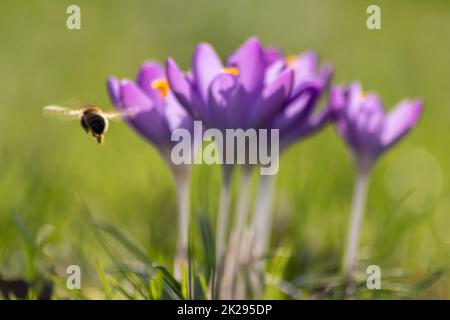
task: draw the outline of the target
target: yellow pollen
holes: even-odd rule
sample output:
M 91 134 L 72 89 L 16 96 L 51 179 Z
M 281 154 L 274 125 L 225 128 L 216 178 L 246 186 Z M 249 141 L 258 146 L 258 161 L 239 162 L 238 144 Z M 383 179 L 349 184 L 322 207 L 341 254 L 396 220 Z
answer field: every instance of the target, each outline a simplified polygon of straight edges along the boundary
M 294 55 L 288 55 L 285 59 L 285 63 L 286 63 L 288 67 L 294 67 L 296 64 L 298 60 L 298 56 Z
M 239 71 L 238 68 L 234 67 L 225 67 L 227 68 L 223 68 L 223 72 L 226 73 L 233 74 L 231 75 L 237 76 L 239 75 Z
M 166 78 L 158 78 L 160 79 L 156 79 L 151 82 L 151 87 L 160 93 L 163 98 L 167 98 L 166 97 L 169 92 L 170 88 L 169 89 L 169 84 Z
M 361 99 L 364 103 L 368 98 L 369 96 L 369 92 L 361 91 Z

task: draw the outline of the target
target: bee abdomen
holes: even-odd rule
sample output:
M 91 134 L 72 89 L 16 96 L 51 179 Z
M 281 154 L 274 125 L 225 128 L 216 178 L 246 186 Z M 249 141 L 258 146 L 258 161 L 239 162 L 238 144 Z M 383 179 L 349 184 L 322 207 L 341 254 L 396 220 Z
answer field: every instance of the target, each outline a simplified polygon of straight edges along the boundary
M 84 114 L 81 120 L 83 128 L 87 129 L 88 127 L 95 135 L 100 135 L 104 133 L 107 125 L 105 118 L 101 115 L 97 113 L 91 112 Z

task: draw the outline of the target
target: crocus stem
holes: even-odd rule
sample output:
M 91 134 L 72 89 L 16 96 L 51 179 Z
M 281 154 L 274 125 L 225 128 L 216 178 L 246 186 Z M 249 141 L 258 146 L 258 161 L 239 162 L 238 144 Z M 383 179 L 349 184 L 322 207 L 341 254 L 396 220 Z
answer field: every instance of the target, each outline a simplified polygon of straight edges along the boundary
M 275 177 L 274 175 L 262 175 L 261 178 L 258 192 L 256 200 L 256 205 L 252 223 L 252 227 L 254 230 L 254 236 L 255 250 L 254 254 L 259 258 L 263 253 L 267 251 L 269 239 L 269 235 L 271 228 L 271 219 L 270 214 L 272 205 L 272 201 L 273 189 Z
M 190 189 L 190 170 L 179 170 L 174 173 L 178 212 L 178 234 L 175 264 L 175 274 L 177 279 L 181 281 L 181 271 L 183 265 L 187 266 L 188 262 L 189 225 Z
M 269 235 L 271 230 L 272 220 L 270 215 L 271 211 L 272 203 L 273 188 L 275 180 L 275 176 L 269 175 L 263 175 L 260 179 L 258 191 L 255 202 L 255 208 L 249 236 L 252 237 L 250 250 L 252 265 L 249 276 L 253 294 L 255 298 L 260 298 L 262 293 L 263 283 L 262 272 L 265 267 L 265 259 L 262 259 L 263 254 L 268 251 Z
M 242 236 L 243 231 L 247 221 L 249 208 L 249 200 L 250 188 L 251 168 L 247 167 L 243 167 L 241 175 L 241 180 L 240 191 L 237 208 L 236 215 L 234 223 L 233 232 L 236 236 L 239 242 Z
M 368 188 L 369 176 L 369 170 L 359 169 L 356 174 L 352 205 L 352 211 L 348 233 L 346 251 L 343 268 L 344 274 L 346 281 L 351 281 L 353 276 L 360 232 Z
M 232 171 L 233 167 L 228 165 L 224 165 L 223 170 L 223 179 L 220 194 L 220 198 L 216 232 L 216 262 L 217 266 L 220 266 L 226 250 L 226 233 L 228 229 L 229 212 L 231 196 L 230 190 L 231 186 L 231 181 Z
M 240 256 L 240 246 L 242 238 L 242 233 L 248 216 L 251 173 L 251 167 L 243 167 L 241 174 L 241 179 L 236 213 L 230 239 L 230 243 L 227 254 L 224 268 L 223 277 L 220 288 L 220 297 L 224 299 L 229 299 L 233 298 L 234 292 L 234 287 L 237 269 L 238 269 Z

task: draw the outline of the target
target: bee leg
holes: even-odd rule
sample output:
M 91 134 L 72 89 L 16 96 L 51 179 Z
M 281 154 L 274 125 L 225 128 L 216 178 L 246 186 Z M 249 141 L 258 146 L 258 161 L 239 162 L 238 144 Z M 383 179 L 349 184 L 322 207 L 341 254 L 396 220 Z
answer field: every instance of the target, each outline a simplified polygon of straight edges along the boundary
M 97 137 L 97 141 L 100 145 L 101 144 L 104 142 L 104 135 L 97 135 L 96 139 Z

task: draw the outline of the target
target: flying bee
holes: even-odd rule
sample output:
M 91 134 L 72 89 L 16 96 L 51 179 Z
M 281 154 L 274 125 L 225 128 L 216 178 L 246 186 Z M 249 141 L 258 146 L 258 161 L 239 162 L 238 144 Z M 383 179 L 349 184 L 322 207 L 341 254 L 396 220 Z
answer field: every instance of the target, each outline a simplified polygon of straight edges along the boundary
M 54 105 L 44 107 L 44 113 L 50 115 L 60 116 L 68 118 L 79 119 L 82 127 L 88 135 L 94 136 L 99 144 L 104 143 L 104 136 L 108 129 L 110 120 L 121 118 L 122 114 L 118 112 L 104 112 L 99 107 L 92 104 L 88 104 L 78 110 Z

